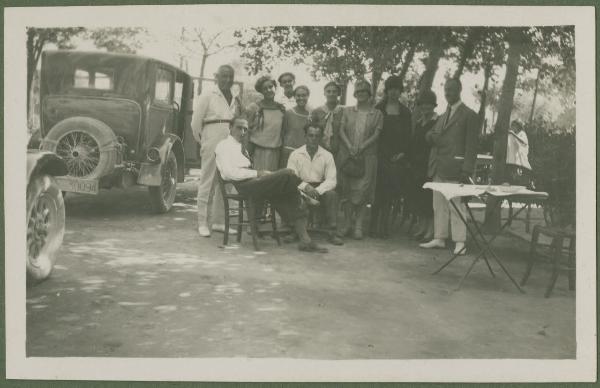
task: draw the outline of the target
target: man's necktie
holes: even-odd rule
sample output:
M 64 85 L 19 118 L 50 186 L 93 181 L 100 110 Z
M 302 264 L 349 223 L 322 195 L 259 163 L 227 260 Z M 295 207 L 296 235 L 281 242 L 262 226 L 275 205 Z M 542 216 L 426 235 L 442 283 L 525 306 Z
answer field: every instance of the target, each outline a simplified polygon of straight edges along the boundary
M 245 144 L 241 144 L 241 150 L 243 155 L 250 161 L 251 165 L 252 168 L 253 166 L 252 167 L 253 164 L 252 159 L 245 146 L 243 145 Z
M 448 123 L 450 118 L 451 112 L 452 107 L 449 105 L 447 109 L 446 117 L 444 123 L 444 127 L 446 127 Z

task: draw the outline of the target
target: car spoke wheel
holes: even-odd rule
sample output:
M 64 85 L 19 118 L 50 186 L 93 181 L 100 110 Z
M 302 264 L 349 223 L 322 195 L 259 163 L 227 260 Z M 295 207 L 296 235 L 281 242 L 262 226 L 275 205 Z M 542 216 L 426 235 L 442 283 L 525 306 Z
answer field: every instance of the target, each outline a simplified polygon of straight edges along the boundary
M 62 195 L 53 178 L 47 175 L 41 175 L 32 178 L 27 190 L 27 247 L 26 264 L 28 279 L 32 281 L 39 281 L 45 279 L 50 273 L 56 260 L 56 254 L 62 242 L 65 226 L 65 211 Z
M 153 208 L 157 213 L 164 213 L 170 210 L 174 202 L 176 194 L 177 180 L 178 168 L 176 156 L 171 152 L 168 153 L 167 159 L 161 168 L 161 182 L 160 186 L 150 186 L 149 191 Z
M 42 141 L 41 149 L 55 153 L 66 162 L 69 177 L 92 179 L 99 179 L 113 172 L 117 163 L 119 148 L 118 140 L 112 129 L 104 123 L 96 119 L 76 116 L 64 119 L 53 126 Z
M 80 131 L 72 131 L 60 138 L 57 145 L 56 152 L 66 163 L 70 175 L 77 177 L 85 177 L 91 175 L 94 170 L 98 167 L 100 160 L 100 147 L 96 140 L 88 134 Z

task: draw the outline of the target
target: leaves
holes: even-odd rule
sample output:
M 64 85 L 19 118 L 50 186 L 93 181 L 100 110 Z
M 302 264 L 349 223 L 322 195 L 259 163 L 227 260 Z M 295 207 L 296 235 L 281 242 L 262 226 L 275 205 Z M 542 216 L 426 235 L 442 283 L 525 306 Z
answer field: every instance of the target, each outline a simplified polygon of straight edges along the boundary
M 129 27 L 125 28 L 121 27 L 110 27 L 106 28 L 97 28 L 86 31 L 86 38 L 92 40 L 95 46 L 99 48 L 103 48 L 110 52 L 126 53 L 133 54 L 143 46 L 143 38 L 147 35 L 147 31 L 145 28 L 135 27 Z

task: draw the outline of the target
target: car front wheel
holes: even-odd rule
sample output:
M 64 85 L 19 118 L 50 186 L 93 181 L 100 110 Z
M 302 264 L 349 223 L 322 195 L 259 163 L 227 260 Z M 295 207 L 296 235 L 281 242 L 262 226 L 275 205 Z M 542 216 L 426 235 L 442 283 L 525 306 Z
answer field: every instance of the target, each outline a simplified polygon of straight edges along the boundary
M 33 176 L 27 188 L 27 246 L 26 265 L 28 281 L 33 283 L 41 281 L 48 277 L 56 261 L 58 250 L 62 243 L 65 227 L 65 209 L 62 194 L 53 177 L 48 175 Z
M 152 206 L 154 211 L 158 213 L 165 213 L 170 210 L 174 202 L 176 194 L 177 178 L 178 169 L 177 160 L 173 152 L 169 152 L 166 160 L 161 169 L 161 186 L 148 186 Z

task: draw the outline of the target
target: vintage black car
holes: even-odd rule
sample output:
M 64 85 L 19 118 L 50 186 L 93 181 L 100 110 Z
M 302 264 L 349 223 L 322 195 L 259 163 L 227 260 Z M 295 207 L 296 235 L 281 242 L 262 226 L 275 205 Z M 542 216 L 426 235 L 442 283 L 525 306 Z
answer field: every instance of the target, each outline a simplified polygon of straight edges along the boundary
M 64 160 L 68 169 L 68 176 L 56 179 L 62 191 L 95 194 L 102 188 L 120 187 L 126 188 L 136 184 L 148 186 L 152 207 L 157 212 L 169 212 L 175 199 L 177 182 L 183 182 L 186 156 L 185 149 L 195 149 L 183 143 L 195 141 L 189 134 L 193 104 L 193 82 L 188 74 L 173 66 L 158 60 L 136 55 L 60 50 L 44 52 L 42 56 L 40 93 L 41 109 L 41 149 L 54 152 Z

